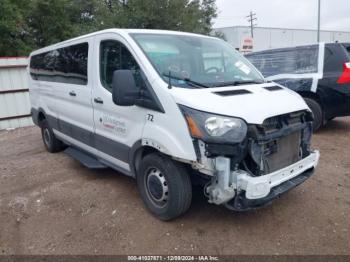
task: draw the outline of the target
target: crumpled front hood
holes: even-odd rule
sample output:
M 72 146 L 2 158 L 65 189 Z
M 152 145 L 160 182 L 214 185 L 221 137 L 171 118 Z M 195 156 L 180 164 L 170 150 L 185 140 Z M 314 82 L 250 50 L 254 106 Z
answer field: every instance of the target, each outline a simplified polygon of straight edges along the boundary
M 310 110 L 300 95 L 286 88 L 275 90 L 268 90 L 263 87 L 277 86 L 277 83 L 267 83 L 265 84 L 244 85 L 215 88 L 189 89 L 173 87 L 171 91 L 176 103 L 195 109 L 207 112 L 223 115 L 237 117 L 244 119 L 247 123 L 254 124 L 262 124 L 265 119 L 274 116 L 302 110 Z M 228 95 L 218 95 L 213 92 L 230 91 L 232 90 L 245 90 L 251 93 Z

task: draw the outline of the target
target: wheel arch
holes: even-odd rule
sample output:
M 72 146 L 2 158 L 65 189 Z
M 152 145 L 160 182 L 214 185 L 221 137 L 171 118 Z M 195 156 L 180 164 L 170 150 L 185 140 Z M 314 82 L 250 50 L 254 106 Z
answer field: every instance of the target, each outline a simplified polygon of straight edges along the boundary
M 319 103 L 322 109 L 323 109 L 323 102 L 321 96 L 317 93 L 316 93 L 309 91 L 298 91 L 298 94 L 302 96 L 303 98 L 307 98 L 312 99 Z
M 39 109 L 32 108 L 31 111 L 32 119 L 35 125 L 39 126 L 40 127 L 43 120 L 47 119 L 47 115 L 44 109 L 42 108 L 37 108 Z
M 143 145 L 141 140 L 138 140 L 131 148 L 129 152 L 129 165 L 134 177 L 136 177 L 137 173 L 137 172 L 139 169 L 142 158 L 151 153 L 152 153 L 156 152 L 161 153 L 159 150 L 151 146 Z

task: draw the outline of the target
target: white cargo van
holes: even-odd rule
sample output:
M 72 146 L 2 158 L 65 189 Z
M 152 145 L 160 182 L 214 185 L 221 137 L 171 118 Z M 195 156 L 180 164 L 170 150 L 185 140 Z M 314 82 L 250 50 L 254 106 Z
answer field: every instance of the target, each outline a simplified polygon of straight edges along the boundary
M 225 206 L 233 210 L 241 211 L 261 207 L 304 181 L 312 175 L 319 158 L 319 152 L 310 150 L 310 142 L 312 131 L 312 114 L 302 98 L 292 91 L 274 83 L 266 82 L 258 71 L 226 42 L 213 37 L 170 31 L 109 29 L 76 38 L 35 51 L 30 56 L 29 81 L 33 120 L 41 128 L 43 141 L 49 153 L 63 150 L 90 168 L 100 168 L 111 167 L 125 174 L 136 178 L 141 197 L 149 210 L 160 219 L 169 220 L 182 214 L 190 207 L 193 183 L 202 185 L 210 203 Z

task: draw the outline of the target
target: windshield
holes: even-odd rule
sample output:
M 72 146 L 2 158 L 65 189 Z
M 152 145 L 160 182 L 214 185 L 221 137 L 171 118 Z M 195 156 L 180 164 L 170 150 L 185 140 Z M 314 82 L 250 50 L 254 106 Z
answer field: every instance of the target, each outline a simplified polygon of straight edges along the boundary
M 202 85 L 202 87 L 214 87 L 223 86 L 246 83 L 262 83 L 264 80 L 258 71 L 241 55 L 225 42 L 218 39 L 195 36 L 181 35 L 149 34 L 131 34 L 134 39 L 144 52 L 162 78 L 168 83 L 171 77 L 171 85 L 186 88 L 194 88 L 193 83 L 197 83 Z

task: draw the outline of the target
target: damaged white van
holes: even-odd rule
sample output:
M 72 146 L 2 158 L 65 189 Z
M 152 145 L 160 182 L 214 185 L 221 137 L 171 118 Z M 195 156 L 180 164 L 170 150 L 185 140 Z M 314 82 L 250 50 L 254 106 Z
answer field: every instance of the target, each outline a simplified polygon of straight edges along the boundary
M 50 153 L 64 150 L 89 168 L 103 168 L 110 167 L 136 179 L 140 194 L 147 208 L 159 219 L 168 220 L 183 214 L 191 204 L 193 183 L 203 185 L 205 195 L 210 203 L 224 205 L 230 209 L 240 211 L 261 207 L 312 176 L 320 154 L 310 149 L 310 142 L 312 131 L 312 114 L 302 98 L 292 91 L 274 83 L 267 83 L 258 71 L 226 42 L 213 37 L 170 31 L 109 29 L 76 38 L 35 51 L 30 56 L 29 79 L 32 119 L 41 128 L 44 145 Z

